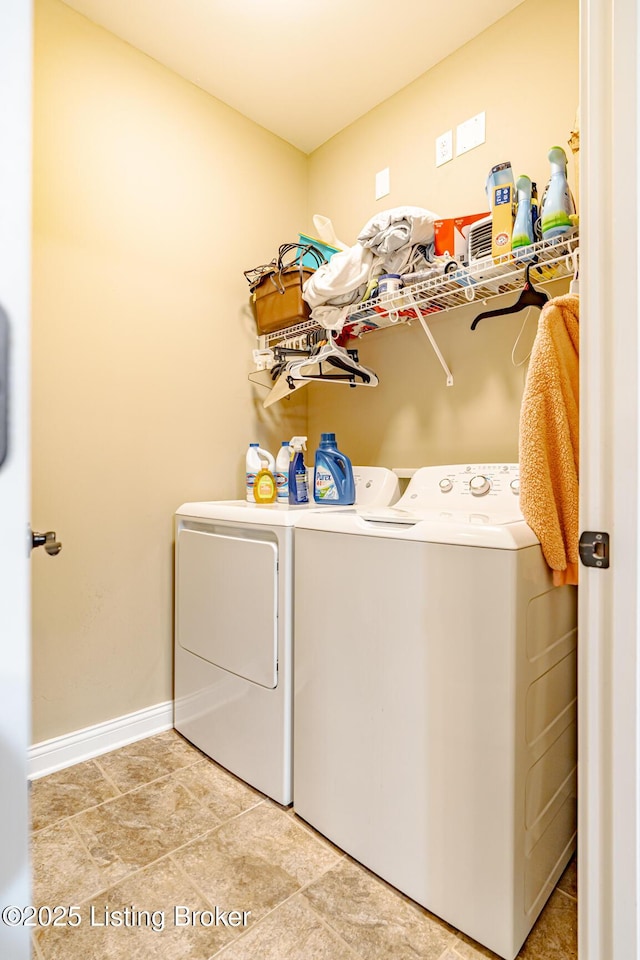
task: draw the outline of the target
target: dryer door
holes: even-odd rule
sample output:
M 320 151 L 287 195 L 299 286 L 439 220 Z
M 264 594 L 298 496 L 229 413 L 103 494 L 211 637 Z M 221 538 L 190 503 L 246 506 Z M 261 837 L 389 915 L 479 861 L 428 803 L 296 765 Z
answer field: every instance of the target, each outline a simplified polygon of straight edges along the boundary
M 228 671 L 267 688 L 275 688 L 277 684 L 277 601 L 278 547 L 276 542 L 239 536 L 183 528 L 179 532 L 177 542 L 177 561 L 176 618 L 177 640 L 184 649 Z

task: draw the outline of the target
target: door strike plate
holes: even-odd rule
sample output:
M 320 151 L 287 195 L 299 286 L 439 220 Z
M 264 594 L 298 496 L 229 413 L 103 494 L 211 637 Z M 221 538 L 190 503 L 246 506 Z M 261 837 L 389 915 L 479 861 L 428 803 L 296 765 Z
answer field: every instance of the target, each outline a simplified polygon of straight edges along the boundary
M 602 568 L 600 569 L 608 568 L 610 564 L 610 538 L 608 533 L 604 532 L 585 531 L 580 535 L 579 546 L 579 553 L 581 561 L 584 566 Z

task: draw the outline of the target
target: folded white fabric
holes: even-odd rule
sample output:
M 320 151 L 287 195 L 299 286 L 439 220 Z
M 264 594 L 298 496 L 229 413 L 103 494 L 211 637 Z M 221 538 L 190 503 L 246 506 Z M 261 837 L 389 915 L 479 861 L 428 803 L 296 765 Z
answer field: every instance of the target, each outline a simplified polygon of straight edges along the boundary
M 342 330 L 347 316 L 348 306 L 332 306 L 323 305 L 314 307 L 311 313 L 311 318 L 322 327 L 327 330 L 338 332 Z
M 407 245 L 428 244 L 434 241 L 434 221 L 438 219 L 438 215 L 426 209 L 412 206 L 401 206 L 378 213 L 368 221 L 358 236 L 358 242 L 370 249 L 378 256 L 384 258 Z
M 333 255 L 330 261 L 320 266 L 303 285 L 303 298 L 312 308 L 326 304 L 334 306 L 357 302 L 364 294 L 374 263 L 374 254 L 359 244 Z
M 304 284 L 302 296 L 311 308 L 311 318 L 326 329 L 341 330 L 346 316 L 346 307 L 362 300 L 372 279 L 383 273 L 407 273 L 427 266 L 433 255 L 434 223 L 437 215 L 423 208 L 404 206 L 381 212 L 369 220 L 361 232 L 355 245 L 333 255 L 329 262 L 321 265 Z

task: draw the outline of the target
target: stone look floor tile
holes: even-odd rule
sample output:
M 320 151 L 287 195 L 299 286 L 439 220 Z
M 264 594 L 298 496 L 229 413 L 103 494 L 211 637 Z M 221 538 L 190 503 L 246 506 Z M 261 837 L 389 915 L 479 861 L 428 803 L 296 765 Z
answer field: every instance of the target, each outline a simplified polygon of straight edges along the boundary
M 577 899 L 577 861 L 574 855 L 568 865 L 558 883 L 558 888 L 575 899 Z
M 577 902 L 557 889 L 550 898 L 520 951 L 516 960 L 577 960 Z M 453 946 L 464 960 L 501 960 L 496 954 L 462 934 Z
M 280 906 L 238 940 L 222 951 L 219 960 L 286 960 L 353 960 L 358 960 L 358 956 L 344 941 L 331 931 L 298 895 Z
M 31 960 L 45 960 L 37 942 L 37 933 L 34 933 L 31 938 Z
M 519 960 L 577 960 L 577 904 L 575 900 L 556 889 L 547 904 L 518 955 Z
M 142 740 L 101 756 L 97 760 L 98 765 L 121 791 L 125 792 L 186 767 L 202 759 L 202 754 L 174 731 L 169 732 Z
M 80 904 L 88 910 L 89 897 L 142 910 L 164 909 L 168 921 L 163 931 L 90 927 L 87 919 L 81 929 L 41 930 L 34 939 L 34 960 L 148 960 L 218 960 L 386 960 L 499 960 L 495 954 L 436 918 L 353 861 L 288 810 L 273 803 L 205 757 L 174 731 L 170 731 L 31 783 L 34 902 L 38 904 Z M 577 871 L 574 857 L 519 954 L 519 960 L 577 960 Z M 212 908 L 250 910 L 249 929 L 173 927 L 173 907 L 181 902 L 195 910 Z
M 240 814 L 263 801 L 265 797 L 211 761 L 204 759 L 175 774 L 173 778 L 184 785 L 187 789 L 216 819 L 218 823 L 222 823 Z
M 96 863 L 102 865 L 118 861 L 128 866 L 130 871 L 146 865 L 217 825 L 217 821 L 174 777 L 165 777 L 80 814 L 73 819 L 74 826 Z
M 458 938 L 454 944 L 454 948 L 457 955 L 464 960 L 501 960 L 501 958 L 490 950 L 467 937 L 463 934 L 459 933 Z
M 230 909 L 250 910 L 254 922 L 332 866 L 336 861 L 336 856 L 329 848 L 302 829 L 285 813 L 266 801 L 178 851 L 171 855 L 210 901 Z
M 95 893 L 106 888 L 120 879 L 131 870 L 116 857 L 100 863 L 91 857 L 69 819 L 40 831 L 33 836 L 31 848 L 34 904 L 51 906 L 76 904 Z
M 175 906 L 186 906 L 191 911 L 208 911 L 209 906 L 176 866 L 168 859 L 164 859 L 118 884 L 80 908 L 82 923 L 76 928 L 45 929 L 38 932 L 38 941 L 44 960 L 136 960 L 207 960 L 242 931 L 242 927 L 204 926 L 199 923 L 175 925 Z M 105 904 L 111 912 L 129 910 L 130 926 L 105 926 Z M 148 911 L 150 915 L 148 922 L 138 911 Z M 164 914 L 163 924 L 159 912 Z M 94 910 L 92 924 L 91 906 Z M 212 919 L 205 915 L 206 922 Z
M 363 960 L 394 960 L 401 957 L 421 958 L 421 960 L 438 960 L 455 938 L 450 929 L 417 906 L 412 905 L 382 882 L 354 863 L 344 860 L 304 891 L 303 896 L 337 933 L 352 946 Z
M 118 795 L 118 791 L 104 776 L 95 762 L 91 760 L 54 773 L 40 779 L 32 781 L 30 792 L 30 805 L 33 830 L 39 830 L 59 820 L 101 803 Z

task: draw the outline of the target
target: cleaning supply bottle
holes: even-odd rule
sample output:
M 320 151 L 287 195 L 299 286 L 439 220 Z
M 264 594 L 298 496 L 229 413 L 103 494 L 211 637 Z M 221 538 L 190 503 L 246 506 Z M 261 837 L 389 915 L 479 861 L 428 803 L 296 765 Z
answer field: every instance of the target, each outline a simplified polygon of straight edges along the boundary
M 537 183 L 532 180 L 531 189 L 531 212 L 532 230 L 534 241 L 540 240 L 541 235 L 540 215 L 537 188 Z
M 522 248 L 530 247 L 534 241 L 532 214 L 532 182 L 528 176 L 522 174 L 516 182 L 517 200 L 517 206 L 512 238 L 512 250 L 516 251 Z M 523 261 L 532 259 L 534 255 L 530 250 L 515 256 L 517 260 Z
M 574 224 L 571 218 L 576 213 L 575 204 L 567 180 L 567 158 L 564 149 L 559 146 L 553 146 L 547 155 L 551 166 L 551 176 L 544 193 L 541 212 L 542 238 L 546 240 L 563 235 L 572 229 Z
M 328 503 L 332 505 L 348 505 L 355 503 L 355 486 L 352 465 L 348 457 L 339 451 L 337 447 L 335 433 L 322 433 L 320 443 L 315 455 L 314 478 L 314 500 L 318 503 Z
M 288 441 L 282 441 L 281 447 L 275 461 L 275 478 L 277 490 L 277 503 L 289 504 L 289 468 L 291 457 L 290 445 Z
M 307 469 L 305 465 L 303 453 L 306 449 L 306 443 L 307 437 L 298 436 L 291 439 L 290 444 L 291 457 L 289 465 L 289 503 L 294 505 L 301 504 L 309 503 Z
M 254 487 L 254 497 L 256 504 L 269 504 L 275 502 L 277 495 L 277 488 L 274 473 L 268 468 L 262 468 L 256 476 Z
M 254 489 L 257 475 L 264 466 L 272 472 L 275 468 L 275 461 L 272 455 L 267 451 L 260 447 L 258 443 L 250 443 L 246 457 L 246 498 L 248 502 L 255 502 Z

